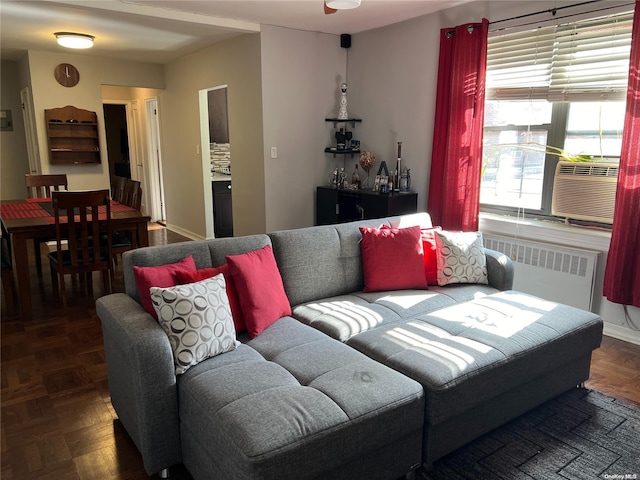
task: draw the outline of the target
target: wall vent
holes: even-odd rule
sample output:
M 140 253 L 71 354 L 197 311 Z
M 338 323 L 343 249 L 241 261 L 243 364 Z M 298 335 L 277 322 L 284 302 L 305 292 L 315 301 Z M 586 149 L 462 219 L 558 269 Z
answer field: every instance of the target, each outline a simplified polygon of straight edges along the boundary
M 557 163 L 554 179 L 552 202 L 552 214 L 561 217 L 607 223 L 612 223 L 615 204 L 616 187 L 619 168 L 617 164 L 584 162 L 577 163 L 561 161 Z

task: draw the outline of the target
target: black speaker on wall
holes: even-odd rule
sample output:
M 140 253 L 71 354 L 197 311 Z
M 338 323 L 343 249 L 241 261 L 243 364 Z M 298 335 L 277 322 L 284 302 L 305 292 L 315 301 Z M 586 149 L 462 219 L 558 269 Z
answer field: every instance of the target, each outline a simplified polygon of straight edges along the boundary
M 340 46 L 343 48 L 347 48 L 347 49 L 351 47 L 351 35 L 349 34 L 341 34 L 340 37 Z

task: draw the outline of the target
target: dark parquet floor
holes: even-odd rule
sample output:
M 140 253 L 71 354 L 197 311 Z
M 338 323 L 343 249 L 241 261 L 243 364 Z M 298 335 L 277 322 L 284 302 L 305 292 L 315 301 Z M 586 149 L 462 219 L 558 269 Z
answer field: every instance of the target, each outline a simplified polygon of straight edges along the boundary
M 0 477 L 4 480 L 130 480 L 147 478 L 139 454 L 120 423 L 110 402 L 100 322 L 95 312 L 95 297 L 103 294 L 100 276 L 94 276 L 94 299 L 81 294 L 76 284 L 68 287 L 69 308 L 65 311 L 52 293 L 48 265 L 43 261 L 43 277 L 38 277 L 34 266 L 30 270 L 34 305 L 34 318 L 26 321 L 7 315 L 4 298 L 2 303 L 1 340 L 0 406 L 1 418 L 0 444 L 1 466 Z M 640 346 L 605 337 L 603 345 L 593 356 L 591 378 L 587 386 L 640 407 Z M 152 224 L 149 234 L 152 246 L 189 240 Z M 185 480 L 192 478 L 179 466 L 171 472 L 172 479 Z M 114 281 L 114 291 L 125 291 L 120 267 Z

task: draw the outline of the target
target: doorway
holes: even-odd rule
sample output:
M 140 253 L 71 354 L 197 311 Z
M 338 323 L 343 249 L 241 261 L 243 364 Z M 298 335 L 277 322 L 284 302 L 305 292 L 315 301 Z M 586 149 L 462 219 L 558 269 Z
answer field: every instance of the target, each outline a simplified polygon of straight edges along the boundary
M 227 84 L 199 91 L 202 166 L 203 170 L 206 234 L 207 238 L 232 237 L 233 233 L 232 184 L 231 151 L 229 138 L 227 92 Z
M 125 104 L 103 104 L 108 159 L 110 178 L 115 176 L 127 178 L 132 178 L 130 153 L 129 144 L 129 135 L 127 119 L 127 112 Z

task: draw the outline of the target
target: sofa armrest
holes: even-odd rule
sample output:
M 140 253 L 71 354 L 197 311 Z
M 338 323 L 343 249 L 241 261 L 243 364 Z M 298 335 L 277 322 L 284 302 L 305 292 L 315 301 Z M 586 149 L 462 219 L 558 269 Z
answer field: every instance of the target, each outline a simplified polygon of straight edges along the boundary
M 152 475 L 181 461 L 181 449 L 176 379 L 172 352 L 168 337 L 156 321 L 134 300 L 126 294 L 118 293 L 99 298 L 96 302 L 96 309 L 102 324 L 111 400 L 120 420 L 142 455 L 145 470 Z
M 497 251 L 489 249 L 485 249 L 489 285 L 499 290 L 503 291 L 513 289 L 514 269 L 512 260 L 506 255 Z

